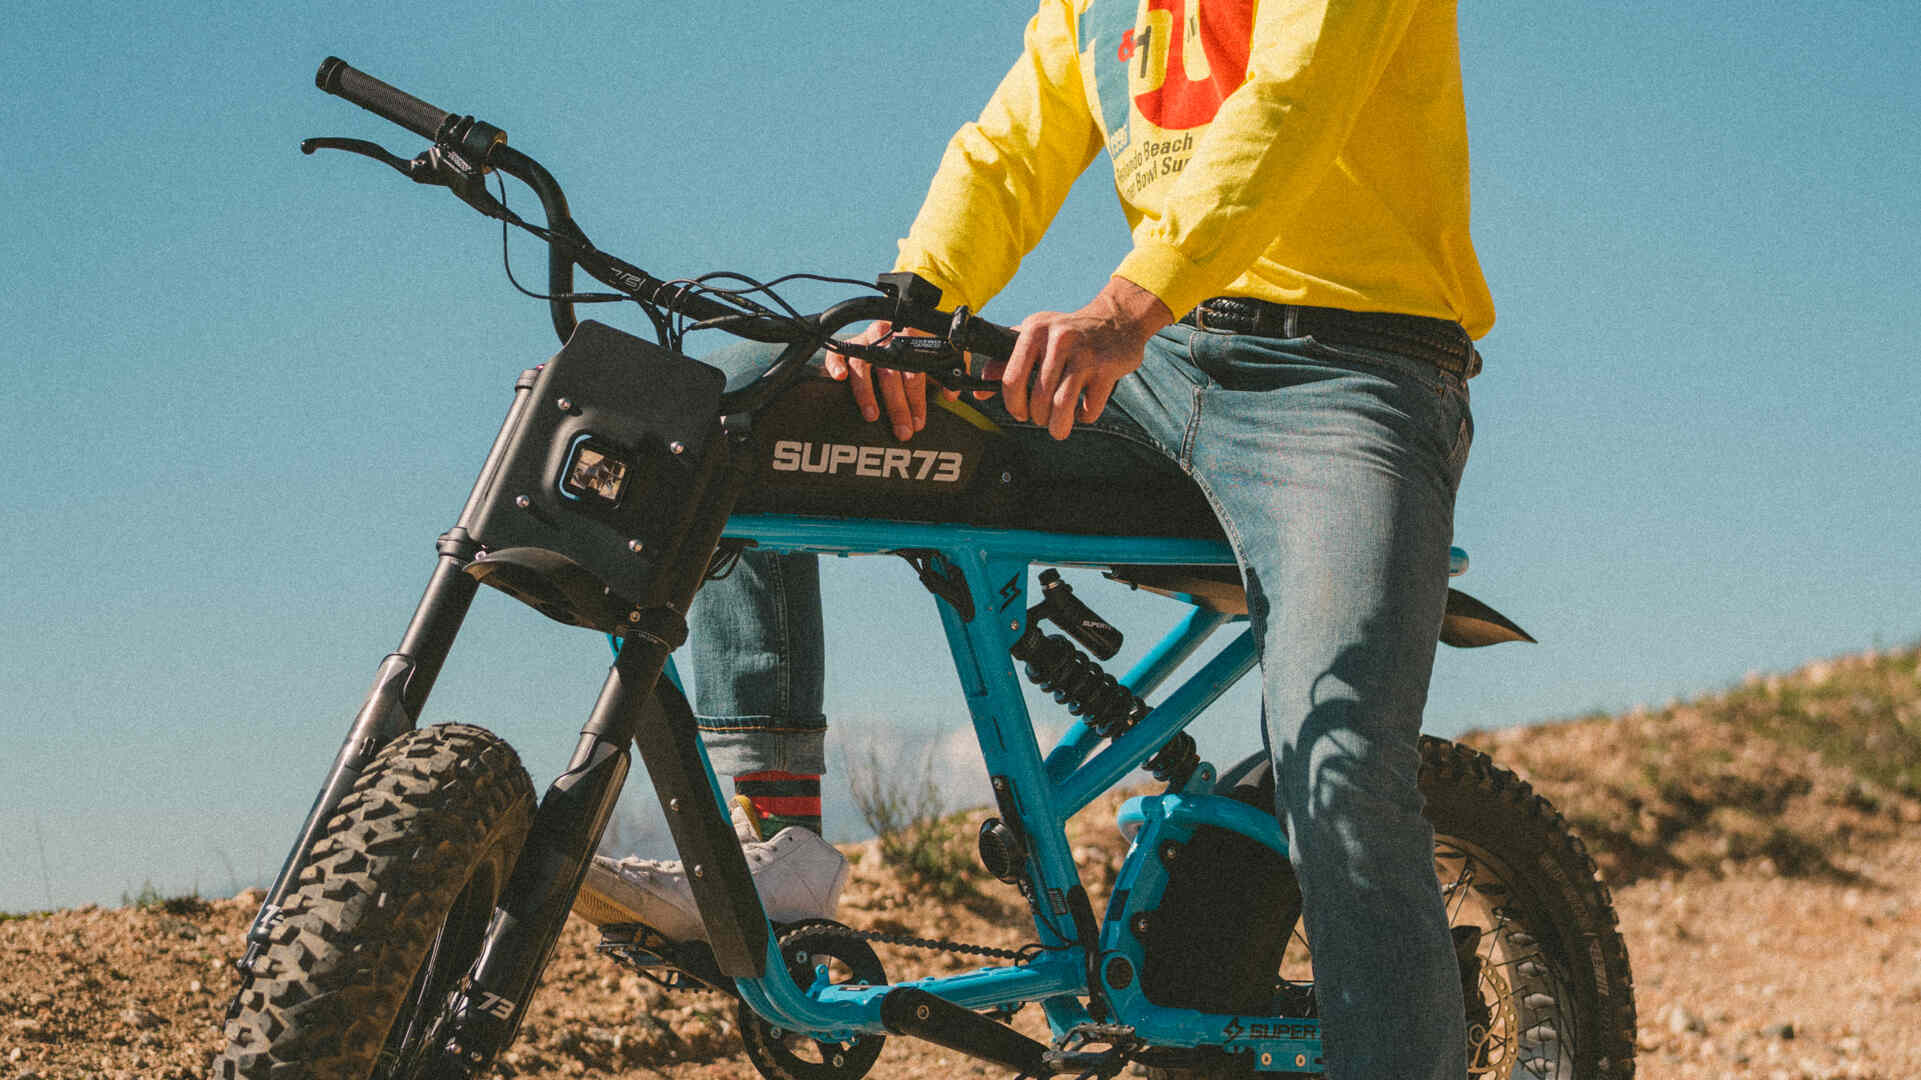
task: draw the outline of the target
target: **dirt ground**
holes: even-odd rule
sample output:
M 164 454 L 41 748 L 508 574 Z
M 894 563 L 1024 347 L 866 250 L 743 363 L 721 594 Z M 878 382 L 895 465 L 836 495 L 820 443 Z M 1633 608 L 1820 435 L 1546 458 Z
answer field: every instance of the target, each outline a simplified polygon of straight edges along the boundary
M 1636 977 L 1641 1024 L 1639 1076 L 1654 1078 L 1718 1078 L 1914 1080 L 1921 1070 L 1921 840 L 1898 841 L 1853 862 L 1854 881 L 1806 882 L 1750 873 L 1720 879 L 1701 872 L 1639 882 L 1617 891 L 1616 898 Z M 177 914 L 151 910 L 85 908 L 0 923 L 0 1079 L 33 1080 L 93 1078 L 179 1080 L 202 1077 L 219 1041 L 218 1021 L 231 987 L 227 959 L 235 954 L 256 901 L 248 896 Z M 603 1076 L 625 1080 L 753 1077 L 753 1070 L 738 1053 L 732 1008 L 716 995 L 669 997 L 590 952 L 593 931 L 575 921 L 503 1075 L 533 1078 Z M 891 1039 L 872 1075 L 898 1078 L 996 1076 L 1003 1073 L 941 1049 Z M 852 900 L 874 915 L 869 925 L 906 925 L 883 883 L 857 882 Z M 998 941 L 971 912 L 957 911 L 947 925 L 920 929 L 986 943 Z M 1038 1019 L 1030 1009 L 1023 1024 L 1038 1034 Z
M 1613 891 L 1637 986 L 1639 1077 L 1667 1080 L 1921 1079 L 1921 714 L 1921 648 L 1813 665 L 1680 706 L 1467 737 L 1547 794 L 1588 841 Z M 70 910 L 0 919 L 0 1080 L 196 1080 L 207 1075 L 234 980 L 230 967 L 261 894 L 212 901 L 184 898 L 142 908 Z M 719 994 L 669 994 L 593 952 L 596 930 L 572 920 L 518 1039 L 500 1064 L 500 1077 L 711 1080 L 757 1076 L 741 1054 L 734 1004 Z M 1014 891 L 980 875 L 945 902 L 905 885 L 872 842 L 847 849 L 855 864 L 840 916 L 854 926 L 1017 949 L 1027 922 Z M 1090 808 L 1069 826 L 1076 859 L 1098 907 L 1122 856 L 1111 803 Z M 937 1047 L 892 1038 L 871 1075 L 886 1078 L 1002 1076 L 1006 1073 Z M 889 977 L 908 978 L 975 967 L 973 959 L 882 946 Z M 1014 1022 L 1029 1034 L 1045 1035 L 1038 1009 L 1027 1009 Z

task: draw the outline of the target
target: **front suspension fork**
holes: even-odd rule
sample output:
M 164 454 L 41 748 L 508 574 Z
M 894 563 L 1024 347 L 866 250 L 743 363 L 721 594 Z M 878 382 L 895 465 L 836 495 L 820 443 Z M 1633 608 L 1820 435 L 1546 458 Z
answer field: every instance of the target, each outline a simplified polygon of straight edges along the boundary
M 543 796 L 526 845 L 503 893 L 476 961 L 449 1009 L 438 1037 L 443 1052 L 431 1076 L 453 1078 L 482 1073 L 511 1041 L 523 1018 L 529 997 L 556 944 L 629 768 L 629 745 L 638 745 L 677 847 L 690 870 L 690 884 L 702 911 L 726 912 L 708 927 L 717 962 L 726 974 L 759 976 L 764 970 L 770 930 L 743 854 L 721 805 L 718 788 L 701 747 L 692 711 L 672 684 L 660 685 L 667 659 L 686 637 L 685 611 L 702 581 L 753 459 L 737 444 L 747 437 L 743 429 L 711 439 L 701 503 L 677 558 L 663 568 L 649 600 L 638 606 L 639 619 L 622 634 L 620 648 L 568 767 Z
M 416 726 L 417 718 L 479 584 L 462 571 L 472 554 L 473 544 L 458 527 L 440 539 L 441 558 L 399 650 L 385 657 L 294 843 L 246 935 L 246 952 L 234 963 L 243 976 L 248 975 L 282 919 L 284 901 L 295 886 L 307 852 L 311 850 L 340 803 L 381 749 Z
M 475 596 L 479 584 L 464 571 L 479 548 L 468 533 L 480 497 L 503 460 L 508 442 L 528 407 L 538 369 L 528 369 L 516 379 L 514 399 L 454 527 L 438 539 L 436 568 L 396 651 L 384 659 L 303 824 L 247 934 L 245 954 L 234 963 L 245 980 L 281 922 L 285 898 L 293 890 L 307 855 L 341 802 L 376 755 L 394 739 L 413 729 Z M 240 996 L 236 994 L 229 1016 L 238 1012 Z

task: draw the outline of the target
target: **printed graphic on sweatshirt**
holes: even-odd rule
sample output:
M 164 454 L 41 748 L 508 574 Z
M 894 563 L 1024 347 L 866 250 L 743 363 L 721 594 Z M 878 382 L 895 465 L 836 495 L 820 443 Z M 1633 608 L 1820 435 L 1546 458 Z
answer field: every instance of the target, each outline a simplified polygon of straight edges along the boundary
M 1245 80 L 1252 24 L 1252 0 L 1095 0 L 1079 18 L 1079 34 L 1083 61 L 1091 70 L 1108 149 L 1124 196 L 1180 169 L 1167 155 L 1178 155 L 1181 165 L 1192 144 L 1192 130 L 1211 122 L 1225 98 Z M 1135 152 L 1124 166 L 1123 157 L 1144 133 L 1133 130 L 1136 116 L 1158 133 L 1156 152 Z M 1185 138 L 1167 137 L 1190 132 Z
M 1134 96 L 1143 117 L 1164 130 L 1187 130 L 1211 122 L 1224 99 L 1245 81 L 1252 25 L 1252 0 L 1149 0 L 1147 35 L 1159 28 L 1163 42 L 1141 44 L 1162 44 L 1159 84 Z

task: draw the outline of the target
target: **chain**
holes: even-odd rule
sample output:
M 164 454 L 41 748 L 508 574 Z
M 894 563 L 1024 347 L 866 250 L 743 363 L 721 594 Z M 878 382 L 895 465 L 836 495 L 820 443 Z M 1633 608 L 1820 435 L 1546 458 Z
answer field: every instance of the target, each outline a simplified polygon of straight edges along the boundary
M 1047 948 L 1037 943 L 1012 950 L 945 940 L 863 930 L 824 922 L 805 927 L 809 933 L 844 939 L 1026 962 Z M 661 957 L 663 948 L 673 943 L 637 926 L 644 935 L 628 942 L 603 938 L 596 949 L 638 969 L 643 967 L 632 954 L 636 951 Z M 671 990 L 682 987 L 663 981 L 654 973 L 642 970 L 643 974 Z M 707 980 L 694 975 L 695 980 L 705 984 Z
M 1026 962 L 1045 947 L 1038 944 L 1031 944 L 1019 950 L 1011 950 L 959 942 L 864 930 L 836 925 L 809 926 L 809 932 L 826 936 L 906 947 Z

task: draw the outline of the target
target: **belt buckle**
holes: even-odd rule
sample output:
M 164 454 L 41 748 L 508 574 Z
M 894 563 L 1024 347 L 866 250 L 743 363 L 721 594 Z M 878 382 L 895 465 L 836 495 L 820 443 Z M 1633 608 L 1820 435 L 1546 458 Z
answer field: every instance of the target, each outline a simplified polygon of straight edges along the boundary
M 1227 333 L 1245 333 L 1249 331 L 1251 322 L 1256 320 L 1247 313 L 1235 311 L 1231 308 L 1211 312 L 1207 306 L 1215 297 L 1197 304 L 1193 313 L 1194 325 L 1203 331 Z M 1211 326 L 1209 322 L 1210 315 L 1216 320 Z

